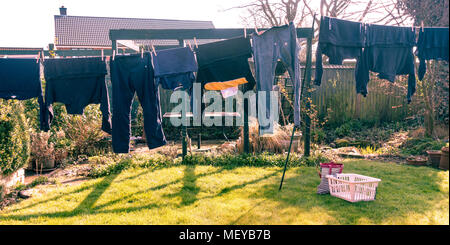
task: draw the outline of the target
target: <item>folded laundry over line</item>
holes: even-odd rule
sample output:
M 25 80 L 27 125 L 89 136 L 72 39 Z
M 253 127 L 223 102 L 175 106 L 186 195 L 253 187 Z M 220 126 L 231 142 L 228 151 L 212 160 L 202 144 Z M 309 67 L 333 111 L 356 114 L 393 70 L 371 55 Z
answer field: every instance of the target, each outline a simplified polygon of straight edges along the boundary
M 152 63 L 154 71 L 155 81 L 157 85 L 161 84 L 164 89 L 169 89 L 174 90 L 182 86 L 185 89 L 190 89 L 195 81 L 195 77 L 194 72 L 197 72 L 198 68 L 194 52 L 188 47 L 183 48 L 178 48 L 162 50 L 157 52 L 156 55 L 152 52 Z

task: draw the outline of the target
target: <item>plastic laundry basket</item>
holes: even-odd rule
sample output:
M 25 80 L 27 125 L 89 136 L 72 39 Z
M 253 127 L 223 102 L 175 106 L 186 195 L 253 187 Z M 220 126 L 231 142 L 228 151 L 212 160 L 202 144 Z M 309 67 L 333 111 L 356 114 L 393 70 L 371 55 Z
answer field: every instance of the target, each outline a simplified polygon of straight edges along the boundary
M 345 200 L 351 202 L 366 201 L 370 201 L 374 200 L 376 195 L 376 191 L 378 184 L 381 180 L 379 179 L 367 176 L 350 173 L 346 174 L 326 175 L 328 180 L 330 192 L 331 195 Z

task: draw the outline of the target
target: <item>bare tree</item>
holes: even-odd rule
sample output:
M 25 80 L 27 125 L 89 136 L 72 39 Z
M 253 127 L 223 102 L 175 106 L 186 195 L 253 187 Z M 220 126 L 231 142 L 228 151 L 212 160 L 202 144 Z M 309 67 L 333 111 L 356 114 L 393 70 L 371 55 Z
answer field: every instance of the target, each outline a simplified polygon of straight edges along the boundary
M 242 17 L 243 23 L 247 26 L 266 27 L 279 26 L 292 21 L 298 26 L 306 25 L 310 25 L 312 16 L 316 13 L 316 27 L 319 27 L 320 15 L 334 17 L 354 21 L 375 23 L 401 25 L 412 21 L 409 15 L 403 15 L 404 9 L 399 8 L 398 0 L 322 0 L 318 1 L 308 0 L 250 0 L 247 4 L 243 4 L 229 9 L 243 9 L 248 12 Z

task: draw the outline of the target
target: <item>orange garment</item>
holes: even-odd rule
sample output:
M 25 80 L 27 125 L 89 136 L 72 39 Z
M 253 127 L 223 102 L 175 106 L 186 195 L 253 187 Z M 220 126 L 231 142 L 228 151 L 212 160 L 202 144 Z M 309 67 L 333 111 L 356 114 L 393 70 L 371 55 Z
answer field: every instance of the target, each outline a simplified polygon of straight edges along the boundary
M 248 81 L 244 78 L 241 78 L 237 79 L 224 82 L 211 82 L 204 85 L 206 86 L 204 86 L 206 90 L 222 90 L 238 86 L 238 85 L 248 83 Z

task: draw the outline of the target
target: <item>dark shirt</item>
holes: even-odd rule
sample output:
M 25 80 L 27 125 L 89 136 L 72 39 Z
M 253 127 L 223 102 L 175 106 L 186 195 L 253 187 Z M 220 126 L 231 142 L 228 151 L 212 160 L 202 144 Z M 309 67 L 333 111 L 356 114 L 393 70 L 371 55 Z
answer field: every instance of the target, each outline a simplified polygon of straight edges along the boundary
M 44 104 L 40 77 L 40 63 L 38 63 L 36 59 L 21 59 L 11 58 L 3 59 L 0 59 L 0 98 L 7 99 L 12 99 L 25 100 L 37 97 L 40 108 L 40 125 L 42 131 L 47 127 L 45 123 L 46 109 Z
M 108 91 L 105 80 L 106 70 L 106 63 L 99 57 L 93 58 L 81 58 L 59 59 L 47 59 L 44 63 L 46 84 L 45 101 L 49 113 L 48 120 L 48 125 L 50 125 L 53 119 L 53 114 L 52 103 L 57 102 L 64 103 L 68 114 L 82 114 L 85 107 L 90 104 L 100 104 L 100 109 L 103 115 L 102 122 L 102 130 L 111 134 L 111 125 L 109 99 Z
M 396 75 L 408 75 L 408 89 L 407 98 L 410 103 L 412 95 L 415 93 L 415 86 L 416 88 L 413 48 L 415 44 L 415 31 L 410 27 L 403 27 L 374 25 L 367 25 L 366 34 L 366 44 L 362 56 L 358 61 L 356 67 L 356 90 L 364 96 L 367 96 L 367 87 L 369 80 L 369 71 L 377 72 L 380 79 L 386 79 L 394 83 Z
M 249 82 L 249 86 L 253 88 L 256 83 L 255 80 L 251 72 L 248 60 L 252 55 L 252 51 L 249 38 L 239 37 L 226 40 L 200 45 L 196 51 L 197 60 L 199 68 L 197 76 L 197 81 L 203 84 L 211 82 L 223 82 L 233 80 L 240 78 L 245 78 Z
M 174 90 L 181 86 L 185 89 L 189 89 L 192 87 L 192 83 L 195 81 L 195 77 L 194 72 L 197 72 L 198 68 L 194 52 L 190 48 L 187 47 L 183 48 L 178 48 L 162 50 L 157 52 L 157 55 L 152 54 L 152 61 L 155 77 L 156 83 L 157 85 L 161 84 L 164 89 L 169 89 Z
M 315 78 L 314 83 L 320 86 L 323 72 L 322 61 L 322 53 L 329 57 L 329 63 L 333 65 L 342 65 L 343 59 L 357 59 L 361 56 L 362 48 L 364 47 L 365 41 L 364 24 L 361 23 L 337 19 L 324 16 L 321 19 L 319 34 L 319 42 L 316 54 L 316 63 Z

